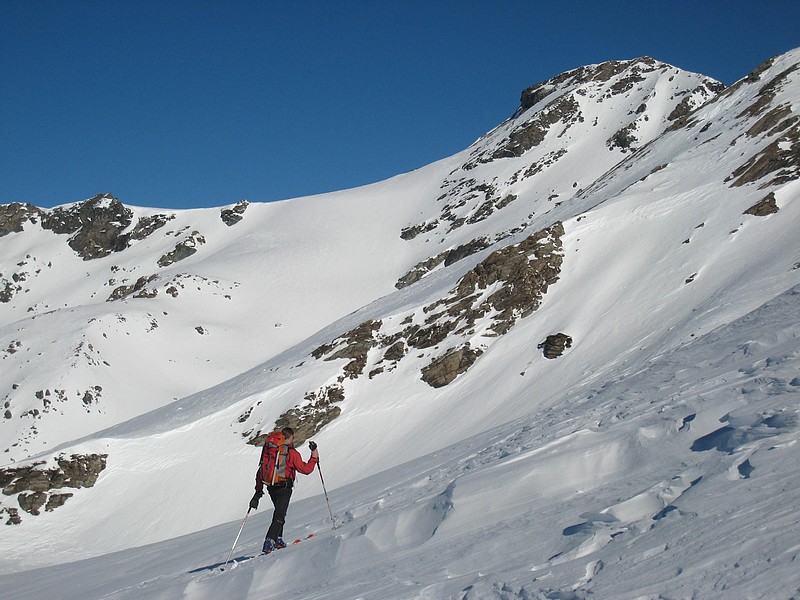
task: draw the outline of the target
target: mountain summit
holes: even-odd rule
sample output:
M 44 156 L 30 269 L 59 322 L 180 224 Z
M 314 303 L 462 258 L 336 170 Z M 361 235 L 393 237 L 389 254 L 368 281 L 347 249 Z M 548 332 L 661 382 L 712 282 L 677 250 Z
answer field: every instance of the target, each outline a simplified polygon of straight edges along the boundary
M 110 193 L 47 210 L 20 203 L 0 206 L 0 298 L 2 498 L 2 568 L 22 599 L 37 593 L 23 571 L 42 565 L 55 578 L 58 563 L 90 557 L 84 568 L 107 571 L 103 594 L 151 598 L 170 589 L 185 597 L 226 596 L 225 583 L 181 572 L 174 556 L 199 563 L 224 550 L 231 525 L 202 531 L 240 518 L 252 488 L 259 444 L 275 427 L 294 426 L 299 441 L 317 440 L 341 528 L 326 535 L 315 485 L 302 481 L 292 524 L 318 534 L 308 545 L 320 574 L 298 583 L 277 562 L 252 567 L 242 597 L 262 597 L 268 578 L 285 578 L 297 597 L 581 598 L 667 595 L 721 597 L 727 587 L 748 598 L 758 584 L 779 595 L 796 591 L 800 582 L 790 566 L 797 548 L 789 533 L 799 522 L 786 511 L 800 496 L 797 353 L 800 256 L 797 243 L 800 112 L 800 50 L 774 58 L 731 87 L 647 57 L 580 67 L 524 90 L 514 114 L 462 152 L 428 166 L 363 188 L 268 204 L 240 203 L 215 209 L 169 211 L 127 206 Z M 113 577 L 120 563 L 147 565 L 143 544 L 164 557 L 145 591 L 124 591 L 143 581 Z M 392 574 L 395 584 L 370 584 L 376 571 Z M 88 590 L 75 575 L 76 599 Z

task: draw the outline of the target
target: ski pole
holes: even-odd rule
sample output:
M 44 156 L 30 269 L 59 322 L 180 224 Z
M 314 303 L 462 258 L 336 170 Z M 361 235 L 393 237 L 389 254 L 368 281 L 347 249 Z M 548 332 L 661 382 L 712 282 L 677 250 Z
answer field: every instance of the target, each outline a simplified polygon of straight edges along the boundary
M 326 501 L 333 527 L 333 530 L 337 528 L 332 511 L 330 505 L 326 488 L 321 468 L 319 461 L 318 460 L 317 465 L 318 469 L 323 489 Z
M 248 510 L 240 528 L 225 564 L 223 566 L 223 571 L 229 562 L 233 553 L 239 538 L 242 532 L 251 510 L 249 507 Z

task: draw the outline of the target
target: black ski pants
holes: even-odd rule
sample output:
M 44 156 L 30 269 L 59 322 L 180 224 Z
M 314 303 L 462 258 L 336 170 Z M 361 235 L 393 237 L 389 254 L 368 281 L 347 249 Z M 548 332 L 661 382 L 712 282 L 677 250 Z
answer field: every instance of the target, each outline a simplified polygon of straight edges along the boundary
M 292 485 L 287 485 L 284 487 L 279 487 L 267 486 L 267 490 L 274 506 L 274 510 L 272 520 L 269 528 L 266 537 L 276 541 L 283 536 L 283 532 L 284 524 L 292 492 Z

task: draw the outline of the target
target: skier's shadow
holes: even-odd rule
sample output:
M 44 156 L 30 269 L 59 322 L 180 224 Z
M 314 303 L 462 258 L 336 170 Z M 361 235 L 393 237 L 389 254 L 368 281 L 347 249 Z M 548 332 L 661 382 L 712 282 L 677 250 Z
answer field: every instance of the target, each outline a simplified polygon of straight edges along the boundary
M 225 566 L 226 562 L 220 562 L 214 564 L 197 568 L 187 572 L 191 574 L 198 573 L 216 570 L 221 567 Z M 233 568 L 234 563 L 239 563 L 254 558 L 254 555 L 244 555 L 233 558 L 228 562 L 229 568 Z

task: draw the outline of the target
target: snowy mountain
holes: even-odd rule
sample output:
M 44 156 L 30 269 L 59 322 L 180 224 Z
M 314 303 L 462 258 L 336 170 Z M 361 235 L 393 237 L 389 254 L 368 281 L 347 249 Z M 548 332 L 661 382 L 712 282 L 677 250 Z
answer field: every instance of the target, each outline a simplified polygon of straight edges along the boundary
M 127 206 L 109 194 L 47 210 L 19 204 L 0 206 L 0 388 L 4 405 L 0 428 L 3 527 L 0 596 L 86 598 L 261 598 L 279 588 L 297 598 L 528 598 L 789 597 L 800 592 L 800 579 L 792 565 L 798 551 L 798 442 L 800 246 L 797 241 L 800 115 L 800 49 L 772 59 L 731 87 L 646 57 L 582 67 L 525 90 L 513 116 L 456 156 L 364 188 L 269 204 L 239 203 L 218 209 L 163 211 Z M 287 522 L 290 537 L 315 536 L 299 545 L 219 573 L 248 504 L 263 434 L 285 424 L 319 443 L 336 529 L 316 475 L 298 482 Z M 263 508 L 247 522 L 236 556 L 258 551 L 271 511 Z

